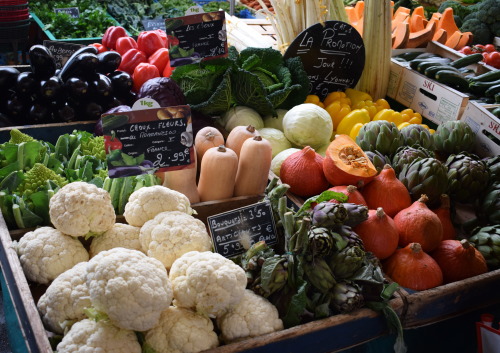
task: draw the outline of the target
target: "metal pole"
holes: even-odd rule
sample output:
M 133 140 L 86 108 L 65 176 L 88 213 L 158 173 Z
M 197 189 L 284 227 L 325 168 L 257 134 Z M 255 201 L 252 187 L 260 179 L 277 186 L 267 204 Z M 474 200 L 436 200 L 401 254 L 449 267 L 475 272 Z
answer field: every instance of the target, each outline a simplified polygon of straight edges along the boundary
M 230 2 L 230 15 L 233 16 L 234 16 L 235 8 L 235 0 L 229 0 Z

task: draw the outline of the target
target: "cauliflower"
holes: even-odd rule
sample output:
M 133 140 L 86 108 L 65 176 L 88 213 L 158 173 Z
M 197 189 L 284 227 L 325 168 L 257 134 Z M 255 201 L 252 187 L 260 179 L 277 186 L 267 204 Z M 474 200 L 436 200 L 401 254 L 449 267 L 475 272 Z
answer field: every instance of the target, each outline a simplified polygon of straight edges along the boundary
M 38 309 L 43 321 L 50 331 L 59 334 L 63 334 L 67 326 L 86 317 L 83 309 L 92 305 L 90 299 L 86 281 L 86 270 L 87 262 L 81 262 L 57 277 L 50 285 L 45 292 L 40 298 L 37 304 Z
M 186 213 L 190 215 L 193 213 L 189 200 L 184 194 L 160 185 L 155 185 L 153 186 L 140 188 L 131 194 L 127 203 L 123 214 L 128 224 L 140 227 L 147 221 L 152 219 L 159 213 L 167 211 L 178 211 Z
M 94 256 L 98 253 L 105 250 L 109 250 L 116 247 L 121 247 L 136 250 L 143 251 L 139 239 L 140 228 L 121 223 L 115 223 L 112 228 L 108 230 L 101 235 L 92 238 L 89 250 L 90 257 Z
M 217 347 L 219 343 L 217 335 L 214 331 L 213 322 L 207 317 L 187 309 L 171 306 L 161 314 L 159 324 L 145 334 L 145 346 L 152 349 L 157 353 L 194 353 Z
M 179 211 L 161 212 L 153 219 L 146 222 L 140 229 L 140 243 L 146 254 L 159 260 L 169 269 L 174 261 L 185 253 L 192 251 L 211 251 L 212 244 L 204 223 L 190 215 Z
M 89 254 L 79 240 L 67 235 L 52 227 L 46 226 L 26 233 L 15 245 L 18 256 L 26 278 L 31 281 L 42 284 L 46 284 L 53 280 L 62 273 L 70 269 L 75 265 L 89 260 Z
M 115 248 L 110 250 L 100 252 L 89 261 L 87 268 L 87 276 L 86 281 L 94 308 L 107 314 L 113 324 L 121 328 L 139 331 L 147 331 L 156 325 L 162 311 L 169 307 L 172 301 L 172 288 L 165 268 L 161 262 L 144 254 L 140 251 L 122 248 Z
M 136 334 L 132 331 L 118 328 L 112 325 L 109 321 L 105 320 L 96 321 L 89 319 L 85 319 L 74 324 L 72 327 L 57 346 L 57 353 L 93 353 L 97 352 L 108 353 L 141 353 L 141 346 L 138 341 Z
M 170 277 L 174 293 L 175 305 L 182 307 L 189 308 L 210 316 L 215 317 L 239 303 L 243 296 L 247 282 L 245 271 L 231 260 L 225 258 L 217 253 L 192 251 L 183 255 L 174 262 L 171 268 Z
M 50 199 L 49 206 L 49 213 L 51 221 L 55 228 L 66 234 L 76 237 L 80 236 L 100 234 L 110 229 L 115 223 L 116 217 L 109 193 L 95 185 L 84 182 L 72 182 L 63 187 Z
M 278 311 L 274 305 L 265 298 L 256 294 L 252 291 L 247 289 L 241 301 L 234 308 L 230 309 L 222 315 L 217 318 L 217 324 L 222 333 L 221 337 L 225 343 L 237 341 L 247 338 L 260 336 L 269 333 L 282 330 L 284 326 L 282 321 L 279 317 Z

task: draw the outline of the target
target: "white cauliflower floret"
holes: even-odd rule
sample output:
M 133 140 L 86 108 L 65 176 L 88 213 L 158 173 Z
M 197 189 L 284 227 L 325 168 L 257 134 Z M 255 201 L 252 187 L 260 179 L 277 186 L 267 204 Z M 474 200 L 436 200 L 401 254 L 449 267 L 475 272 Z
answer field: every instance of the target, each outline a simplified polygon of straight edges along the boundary
M 64 233 L 75 237 L 89 235 L 101 234 L 110 229 L 115 223 L 116 217 L 109 193 L 103 189 L 91 184 L 84 182 L 72 182 L 59 189 L 50 200 L 49 205 L 49 213 L 51 221 L 55 228 Z
M 169 212 L 163 212 L 155 216 L 154 219 L 147 221 L 140 229 L 140 243 L 146 254 L 159 260 L 169 269 L 174 261 L 185 253 L 192 251 L 211 251 L 212 245 L 210 237 L 203 222 L 185 213 L 177 211 L 171 211 Z
M 222 333 L 221 337 L 225 343 L 237 341 L 252 337 L 256 337 L 283 329 L 283 323 L 279 316 L 278 311 L 274 305 L 265 298 L 256 294 L 252 291 L 247 289 L 242 300 L 234 307 L 217 318 L 217 324 Z
M 79 262 L 84 262 L 89 260 L 89 255 L 87 251 L 79 240 L 65 234 L 58 230 L 48 226 L 45 226 L 26 233 L 15 245 L 24 273 L 28 280 L 42 284 L 46 284 L 53 280 L 62 273 L 70 269 Z
M 157 326 L 150 330 L 145 335 L 145 346 L 153 349 L 157 353 L 194 353 L 217 347 L 219 343 L 217 335 L 214 331 L 214 327 L 212 321 L 207 317 L 192 311 L 188 309 L 171 306 L 161 314 L 160 320 Z
M 147 331 L 156 325 L 162 312 L 171 304 L 173 295 L 171 285 L 165 268 L 161 262 L 144 254 L 140 251 L 122 248 L 116 248 L 100 252 L 89 261 L 87 268 L 87 285 L 94 308 L 107 314 L 113 324 L 121 328 L 137 331 Z
M 87 262 L 81 262 L 57 277 L 50 285 L 38 301 L 37 306 L 43 321 L 50 331 L 59 334 L 63 334 L 66 328 L 75 322 L 86 318 L 84 311 L 85 307 L 92 307 L 86 282 L 86 270 Z
M 231 260 L 225 258 L 217 253 L 192 251 L 183 255 L 174 262 L 171 268 L 170 278 L 174 292 L 175 304 L 177 306 L 189 308 L 211 317 L 215 317 L 239 303 L 243 296 L 247 282 L 245 271 Z
M 136 250 L 143 251 L 139 239 L 140 228 L 122 223 L 115 223 L 112 228 L 100 235 L 92 238 L 89 250 L 90 257 L 94 256 L 98 253 L 105 250 L 109 250 L 116 247 L 121 247 Z
M 167 211 L 179 211 L 189 214 L 193 213 L 189 200 L 185 195 L 181 193 L 161 185 L 154 185 L 156 186 L 145 187 L 138 189 L 131 194 L 127 203 L 123 214 L 128 224 L 139 227 L 149 220 L 153 219 L 159 213 Z
M 130 330 L 121 329 L 112 325 L 109 321 L 105 320 L 96 321 L 89 319 L 85 319 L 75 323 L 57 346 L 57 353 L 94 353 L 98 352 L 105 353 L 141 353 L 141 346 L 138 341 L 136 334 Z

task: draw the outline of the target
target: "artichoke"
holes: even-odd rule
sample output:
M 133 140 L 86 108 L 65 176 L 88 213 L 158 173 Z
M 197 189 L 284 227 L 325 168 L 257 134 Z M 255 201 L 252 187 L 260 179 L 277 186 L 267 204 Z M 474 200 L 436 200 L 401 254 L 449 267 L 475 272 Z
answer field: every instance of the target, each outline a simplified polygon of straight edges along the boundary
M 418 124 L 411 124 L 401 129 L 401 133 L 404 137 L 405 141 L 405 145 L 413 147 L 418 145 L 426 149 L 433 150 L 434 142 L 433 137 L 428 129 Z
M 377 172 L 380 172 L 384 167 L 387 164 L 391 165 L 391 161 L 390 158 L 384 155 L 377 151 L 366 151 L 365 153 L 377 170 Z
M 336 231 L 346 242 L 346 246 L 356 246 L 363 250 L 365 250 L 363 242 L 359 235 L 355 232 L 354 232 L 350 226 L 344 225 L 336 229 Z M 343 249 L 338 249 L 341 250 Z
M 441 194 L 447 194 L 448 188 L 448 175 L 447 177 L 448 168 L 441 162 L 434 158 L 423 158 L 425 159 L 415 160 L 409 165 L 405 166 L 398 176 L 398 178 L 406 187 L 410 193 L 413 201 L 417 201 L 422 194 L 426 194 L 428 198 L 428 205 L 431 207 L 439 203 Z
M 497 156 L 485 158 L 484 160 L 490 170 L 491 174 L 491 182 L 500 182 L 500 155 L 497 155 Z
M 420 159 L 426 158 L 433 157 L 433 153 L 426 149 L 420 146 L 415 146 L 411 147 L 407 146 L 403 146 L 397 150 L 392 160 L 392 166 L 397 176 L 399 174 L 405 165 L 408 165 L 415 160 Z
M 392 157 L 398 148 L 404 145 L 404 138 L 400 131 L 394 123 L 382 120 L 377 120 L 375 121 L 371 121 L 363 126 L 360 130 L 356 138 L 356 143 L 365 151 L 377 151 L 383 155 L 391 156 Z
M 308 236 L 308 248 L 312 256 L 325 256 L 329 254 L 333 250 L 335 246 L 335 242 L 333 236 L 328 228 L 320 227 L 316 227 L 314 226 L 309 229 Z
M 347 211 L 347 217 L 343 224 L 352 227 L 356 226 L 367 219 L 368 219 L 368 208 L 369 207 L 353 203 L 343 203 L 343 205 Z
M 462 121 L 448 121 L 439 125 L 433 135 L 434 145 L 434 150 L 443 156 L 447 156 L 451 154 L 457 154 L 463 152 L 470 152 L 474 151 L 476 135 L 468 124 Z
M 486 162 L 481 160 L 476 156 L 468 154 L 460 154 L 456 155 L 450 155 L 444 164 L 448 167 L 448 174 L 449 186 L 448 191 L 449 195 L 452 200 L 464 203 L 473 203 L 488 185 L 490 177 L 490 170 L 487 166 Z
M 476 213 L 479 219 L 486 223 L 491 224 L 500 224 L 500 183 L 493 183 L 486 189 L 483 197 L 482 197 L 476 210 Z
M 317 204 L 313 209 L 311 213 L 311 225 L 319 227 L 332 227 L 343 223 L 346 219 L 348 214 L 346 208 L 341 204 L 336 203 L 332 202 L 325 201 Z
M 326 259 L 334 275 L 337 280 L 346 279 L 350 278 L 360 269 L 363 264 L 363 259 L 365 255 L 365 251 L 358 246 L 348 246 L 340 251 L 335 251 Z
M 492 226 L 488 226 L 476 229 L 468 240 L 473 244 L 475 248 L 479 250 L 484 257 L 488 266 L 489 270 L 494 270 L 500 268 L 500 225 L 498 224 Z
M 331 290 L 336 283 L 334 276 L 330 268 L 324 258 L 316 258 L 311 261 L 303 261 L 303 267 L 306 279 L 312 286 L 322 293 L 326 293 Z
M 364 303 L 364 299 L 361 291 L 361 287 L 355 283 L 351 281 L 340 281 L 333 287 L 332 294 L 331 306 L 337 311 L 341 313 L 345 313 L 350 312 L 361 307 Z

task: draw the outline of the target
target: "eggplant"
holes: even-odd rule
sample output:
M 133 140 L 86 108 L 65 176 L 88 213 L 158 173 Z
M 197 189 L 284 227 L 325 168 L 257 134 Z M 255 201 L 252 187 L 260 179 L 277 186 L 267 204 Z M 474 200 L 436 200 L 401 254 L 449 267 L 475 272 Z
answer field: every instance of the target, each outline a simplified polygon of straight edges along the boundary
M 128 94 L 132 89 L 133 85 L 133 81 L 132 77 L 129 73 L 122 71 L 115 71 L 109 75 L 109 79 L 110 78 L 112 83 L 113 89 L 116 93 L 121 95 Z
M 0 113 L 0 126 L 1 128 L 5 127 L 14 126 L 15 124 L 6 114 Z
M 96 55 L 92 53 L 88 52 L 83 52 L 76 56 L 70 57 L 64 66 L 61 70 L 59 76 L 64 82 L 71 77 L 77 77 L 85 79 L 92 78 L 96 73 L 96 69 L 98 64 L 98 60 Z
M 108 169 L 108 174 L 110 178 L 124 177 L 133 176 L 144 174 L 144 170 L 142 167 L 138 166 L 120 166 Z
M 85 118 L 89 119 L 90 120 L 97 120 L 100 118 L 103 111 L 102 106 L 95 102 L 89 102 L 85 105 L 84 112 Z
M 84 80 L 77 77 L 71 77 L 66 80 L 66 81 L 63 86 L 65 92 L 67 96 L 78 99 L 87 94 L 89 87 L 88 83 Z
M 22 95 L 29 95 L 37 93 L 37 90 L 39 86 L 39 82 L 35 77 L 34 73 L 26 71 L 21 73 L 18 75 L 15 87 L 16 92 Z
M 42 124 L 51 122 L 51 112 L 47 106 L 44 102 L 35 102 L 30 108 L 28 115 L 28 123 L 31 124 Z
M 20 74 L 19 70 L 15 68 L 11 67 L 0 67 L 0 92 L 4 93 L 5 92 L 10 89 L 14 87 L 17 79 Z
M 29 52 L 29 56 L 30 64 L 32 71 L 37 79 L 42 80 L 47 80 L 55 74 L 56 68 L 56 62 L 50 51 L 45 46 L 37 44 L 30 47 Z
M 23 120 L 24 119 L 26 114 L 27 114 L 27 108 L 29 107 L 30 103 L 27 101 L 16 95 L 12 96 L 7 102 L 7 107 L 6 107 L 8 115 L 12 118 L 17 119 L 15 120 L 19 119 Z
M 97 72 L 103 74 L 109 74 L 117 70 L 120 64 L 122 59 L 121 55 L 117 52 L 113 51 L 107 51 L 97 54 L 97 57 L 99 61 L 97 67 Z
M 75 121 L 77 115 L 74 108 L 70 105 L 66 103 L 57 108 L 53 113 L 55 116 L 56 120 L 60 121 L 61 122 L 68 122 Z
M 95 97 L 100 99 L 107 98 L 111 97 L 113 92 L 112 83 L 110 78 L 103 74 L 98 74 L 97 79 L 89 82 L 89 86 L 94 96 Z
M 62 86 L 62 82 L 58 76 L 53 76 L 48 79 L 49 80 L 41 81 L 40 86 L 40 97 L 48 100 L 51 101 L 57 100 L 59 98 Z

